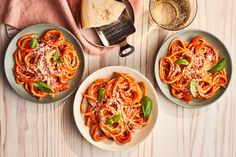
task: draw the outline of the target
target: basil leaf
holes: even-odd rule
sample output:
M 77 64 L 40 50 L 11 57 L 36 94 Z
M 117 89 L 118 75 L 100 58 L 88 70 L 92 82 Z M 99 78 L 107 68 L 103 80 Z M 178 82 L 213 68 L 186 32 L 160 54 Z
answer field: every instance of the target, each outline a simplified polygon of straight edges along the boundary
M 179 59 L 174 62 L 176 64 L 186 65 L 189 65 L 189 62 L 185 59 Z
M 226 67 L 227 62 L 226 58 L 221 58 L 216 65 L 212 67 L 209 71 L 210 72 L 213 74 L 220 71 Z
M 53 92 L 48 84 L 47 84 L 43 82 L 34 82 L 33 85 L 39 89 L 47 93 L 53 93 Z
M 150 98 L 146 96 L 145 95 L 142 99 L 142 110 L 144 114 L 144 120 L 148 120 L 146 119 L 150 116 L 152 109 L 152 102 L 151 98 Z
M 63 62 L 60 58 L 60 55 L 58 51 L 57 50 L 53 57 L 54 61 L 58 64 L 62 63 Z
M 118 114 L 113 116 L 113 120 L 114 122 L 118 122 L 121 116 L 122 115 Z
M 191 93 L 195 98 L 196 94 L 196 83 L 197 83 L 195 79 L 192 79 L 190 83 L 190 91 Z
M 58 60 L 60 56 L 58 51 L 57 50 L 53 57 L 54 61 Z
M 110 118 L 106 120 L 105 124 L 110 124 L 110 125 L 114 124 L 114 120 L 111 118 Z
M 59 59 L 54 61 L 58 64 L 63 63 L 63 61 Z
M 119 120 L 121 116 L 120 114 L 116 114 L 118 115 L 114 115 L 113 117 L 106 120 L 105 124 L 110 124 L 111 125 L 119 121 Z
M 37 40 L 38 39 L 35 38 L 31 39 L 30 44 L 30 48 L 35 48 L 37 45 Z
M 103 87 L 99 89 L 98 96 L 98 101 L 101 102 L 102 102 L 105 96 L 105 87 L 104 89 Z

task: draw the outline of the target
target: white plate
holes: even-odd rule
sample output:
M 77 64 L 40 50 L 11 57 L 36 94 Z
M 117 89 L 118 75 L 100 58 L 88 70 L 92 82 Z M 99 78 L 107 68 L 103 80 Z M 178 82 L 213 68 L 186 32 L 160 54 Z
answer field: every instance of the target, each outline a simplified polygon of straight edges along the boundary
M 93 73 L 84 80 L 80 86 L 76 94 L 74 101 L 73 111 L 76 124 L 79 130 L 86 140 L 90 143 L 99 148 L 110 151 L 119 151 L 130 148 L 138 144 L 144 140 L 151 132 L 155 125 L 157 119 L 158 109 L 158 104 L 157 95 L 155 90 L 152 85 L 146 77 L 140 73 L 130 68 L 121 66 L 109 66 L 111 67 L 106 67 L 99 70 Z M 151 98 L 153 102 L 153 106 L 151 116 L 152 116 L 150 122 L 145 126 L 141 129 L 138 129 L 133 133 L 132 138 L 130 142 L 125 144 L 119 144 L 111 140 L 105 140 L 101 142 L 97 142 L 92 139 L 90 134 L 89 131 L 89 127 L 85 125 L 85 122 L 83 117 L 80 111 L 80 106 L 82 99 L 82 95 L 86 90 L 90 84 L 94 82 L 95 80 L 103 78 L 106 79 L 111 79 L 113 75 L 113 72 L 117 72 L 126 73 L 132 75 L 138 82 L 142 82 L 141 81 L 145 83 L 147 87 L 147 95 Z

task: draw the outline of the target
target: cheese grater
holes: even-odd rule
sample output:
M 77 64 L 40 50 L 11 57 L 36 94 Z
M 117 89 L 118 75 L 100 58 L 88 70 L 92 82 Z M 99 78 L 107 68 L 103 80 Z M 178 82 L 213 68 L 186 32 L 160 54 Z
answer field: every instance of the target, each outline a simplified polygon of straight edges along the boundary
M 130 17 L 129 16 L 127 11 L 125 10 L 122 14 L 120 18 L 116 21 L 108 25 L 103 26 L 95 28 L 96 31 L 98 35 L 104 46 L 109 46 L 119 44 L 120 48 L 120 52 L 119 53 L 120 57 L 124 57 L 129 55 L 134 52 L 135 48 L 127 43 L 126 39 L 129 35 L 133 34 L 136 30 Z

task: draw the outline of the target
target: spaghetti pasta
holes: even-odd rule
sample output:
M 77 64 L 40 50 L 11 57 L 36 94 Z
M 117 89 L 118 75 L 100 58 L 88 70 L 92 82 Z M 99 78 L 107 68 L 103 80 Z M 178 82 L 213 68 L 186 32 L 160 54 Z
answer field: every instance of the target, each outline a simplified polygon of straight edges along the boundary
M 15 61 L 15 65 L 13 69 L 16 81 L 19 84 L 24 85 L 26 91 L 33 94 L 33 95 L 40 99 L 48 95 L 53 96 L 57 92 L 66 90 L 69 86 L 69 80 L 75 77 L 76 71 L 79 66 L 79 58 L 76 51 L 73 47 L 69 42 L 65 40 L 63 34 L 58 30 L 54 29 L 52 30 L 48 30 L 44 33 L 42 37 L 37 39 L 37 34 L 30 34 L 23 36 L 18 40 L 17 45 L 18 47 L 14 55 Z
M 115 72 L 114 73 L 115 77 L 110 80 L 104 79 L 99 79 L 95 81 L 89 86 L 84 94 L 83 93 L 83 98 L 80 106 L 80 110 L 84 117 L 85 124 L 90 127 L 90 133 L 93 140 L 98 141 L 102 141 L 106 139 L 110 139 L 115 141 L 119 143 L 125 143 L 129 142 L 132 138 L 132 133 L 135 129 L 144 127 L 148 123 L 150 119 L 150 114 L 146 120 L 144 117 L 144 112 L 142 109 L 143 104 L 141 99 L 146 96 L 146 84 L 142 82 L 138 83 L 131 75 Z M 101 97 L 103 98 L 101 101 Z
M 221 87 L 225 87 L 228 81 L 226 72 L 225 67 L 214 73 L 210 72 L 213 67 L 216 66 L 219 61 L 222 57 L 213 46 L 207 43 L 207 39 L 203 36 L 196 36 L 189 42 L 184 42 L 179 39 L 175 39 L 169 44 L 167 56 L 162 58 L 160 61 L 160 77 L 163 82 L 170 85 L 171 94 L 177 98 L 182 99 L 186 101 L 192 101 L 193 98 L 203 98 L 207 99 L 212 97 Z

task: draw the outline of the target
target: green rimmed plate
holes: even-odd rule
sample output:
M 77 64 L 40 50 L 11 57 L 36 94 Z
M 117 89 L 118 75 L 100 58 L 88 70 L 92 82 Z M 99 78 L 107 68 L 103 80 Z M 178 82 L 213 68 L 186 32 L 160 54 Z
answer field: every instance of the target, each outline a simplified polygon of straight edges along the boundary
M 21 31 L 13 38 L 9 44 L 5 54 L 4 63 L 4 68 L 6 77 L 8 81 L 11 86 L 15 91 L 17 93 L 25 99 L 31 101 L 31 102 L 42 103 L 50 103 L 62 100 L 68 97 L 79 87 L 84 71 L 85 64 L 84 61 L 84 56 L 82 47 L 79 42 L 73 34 L 64 28 L 53 24 L 37 24 L 26 28 Z M 69 81 L 70 85 L 68 89 L 64 91 L 56 93 L 54 97 L 48 96 L 45 97 L 41 100 L 40 101 L 30 93 L 27 92 L 22 85 L 18 85 L 15 80 L 15 75 L 14 77 L 13 69 L 15 62 L 14 58 L 14 54 L 17 48 L 17 42 L 20 37 L 27 34 L 34 33 L 38 33 L 38 36 L 41 36 L 47 29 L 56 29 L 60 30 L 63 34 L 65 38 L 65 40 L 69 41 L 74 47 L 79 57 L 80 61 L 80 65 L 76 73 L 76 76 L 71 80 Z
M 174 103 L 183 107 L 194 108 L 202 107 L 210 104 L 214 102 L 223 95 L 223 94 L 226 90 L 230 82 L 232 73 L 232 63 L 230 55 L 225 45 L 215 36 L 207 32 L 201 30 L 187 29 L 189 30 L 184 30 L 176 33 L 168 38 L 164 43 L 159 50 L 157 55 L 156 58 L 154 70 L 156 80 L 158 85 L 165 96 Z M 193 99 L 193 101 L 189 102 L 184 101 L 175 97 L 171 95 L 169 85 L 161 81 L 159 74 L 159 65 L 160 59 L 166 56 L 167 54 L 167 50 L 168 46 L 173 39 L 178 38 L 184 41 L 190 41 L 193 37 L 201 35 L 202 35 L 206 37 L 209 43 L 215 47 L 223 57 L 225 57 L 227 61 L 226 71 L 227 71 L 228 84 L 227 84 L 226 88 L 220 88 L 216 94 L 212 97 L 208 99 Z

